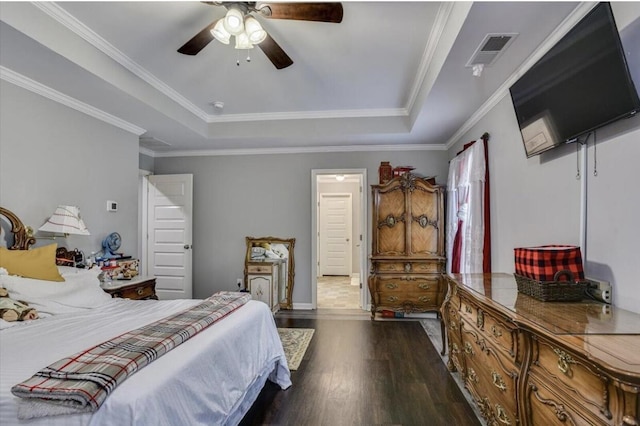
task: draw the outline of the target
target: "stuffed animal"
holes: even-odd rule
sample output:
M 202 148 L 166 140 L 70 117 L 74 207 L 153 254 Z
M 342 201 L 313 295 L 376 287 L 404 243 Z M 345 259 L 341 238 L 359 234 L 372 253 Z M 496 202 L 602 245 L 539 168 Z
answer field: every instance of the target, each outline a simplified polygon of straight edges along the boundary
M 6 321 L 12 322 L 15 321 L 23 321 L 37 319 L 39 318 L 37 310 L 33 308 L 29 307 L 27 303 L 21 301 L 17 301 L 10 298 L 8 292 L 4 287 L 0 287 L 0 318 Z

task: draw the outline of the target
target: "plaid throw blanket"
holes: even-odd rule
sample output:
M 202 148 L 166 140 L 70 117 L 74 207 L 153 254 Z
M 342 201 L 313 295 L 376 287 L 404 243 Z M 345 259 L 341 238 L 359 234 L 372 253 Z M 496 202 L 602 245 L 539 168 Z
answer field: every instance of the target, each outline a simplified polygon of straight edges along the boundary
M 251 298 L 248 293 L 228 292 L 219 292 L 195 306 L 155 322 L 123 334 L 101 344 L 60 360 L 42 369 L 29 379 L 14 386 L 11 390 L 14 395 L 26 399 L 21 401 L 18 414 L 19 418 L 30 418 L 51 415 L 96 411 L 111 392 L 128 377 L 151 362 L 187 340 L 246 303 Z

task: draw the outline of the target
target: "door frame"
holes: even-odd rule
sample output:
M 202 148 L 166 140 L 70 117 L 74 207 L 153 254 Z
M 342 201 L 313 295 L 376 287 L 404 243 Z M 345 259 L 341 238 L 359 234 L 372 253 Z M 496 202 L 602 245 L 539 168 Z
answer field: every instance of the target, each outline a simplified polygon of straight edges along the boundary
M 360 303 L 363 310 L 370 311 L 370 297 L 367 284 L 368 280 L 368 233 L 369 229 L 368 212 L 368 191 L 367 168 L 362 169 L 312 169 L 311 178 L 312 189 L 311 194 L 311 210 L 312 214 L 311 233 L 311 309 L 317 309 L 317 301 L 318 247 L 319 242 L 317 238 L 319 201 L 317 184 L 319 176 L 327 175 L 346 174 L 359 176 L 361 190 L 359 199 L 360 205 L 360 219 L 362 240 L 360 246 L 359 255 L 361 288 L 360 289 Z
M 141 275 L 147 275 L 148 245 L 148 222 L 147 218 L 148 206 L 148 200 L 147 195 L 149 188 L 149 178 L 153 173 L 150 171 L 139 169 L 138 216 L 139 235 L 138 244 L 138 259 L 140 259 L 139 266 Z

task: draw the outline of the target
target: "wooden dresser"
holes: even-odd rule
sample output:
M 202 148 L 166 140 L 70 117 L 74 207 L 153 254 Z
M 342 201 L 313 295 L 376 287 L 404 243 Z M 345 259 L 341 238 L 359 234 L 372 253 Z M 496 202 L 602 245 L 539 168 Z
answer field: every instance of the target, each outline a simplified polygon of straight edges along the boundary
M 410 173 L 406 173 L 391 180 L 385 184 L 372 186 L 372 241 L 371 270 L 368 283 L 371 296 L 371 314 L 373 320 L 377 312 L 409 313 L 420 312 L 439 312 L 446 290 L 442 275 L 445 270 L 444 224 L 443 188 L 436 185 L 433 180 L 419 177 Z
M 638 425 L 640 420 L 640 315 L 594 301 L 566 303 L 558 302 L 542 302 L 518 292 L 515 280 L 511 274 L 455 274 L 447 277 L 449 292 L 442 308 L 447 330 L 450 370 L 458 371 L 489 425 Z

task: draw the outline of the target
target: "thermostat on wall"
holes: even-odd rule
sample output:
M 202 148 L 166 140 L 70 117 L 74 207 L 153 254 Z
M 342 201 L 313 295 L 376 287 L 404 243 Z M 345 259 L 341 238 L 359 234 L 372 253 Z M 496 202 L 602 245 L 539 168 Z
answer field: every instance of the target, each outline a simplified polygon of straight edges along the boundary
M 107 211 L 114 212 L 116 212 L 118 209 L 118 203 L 115 201 L 107 201 Z

